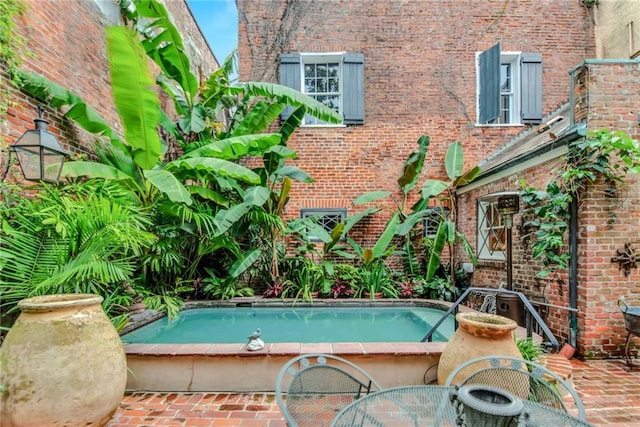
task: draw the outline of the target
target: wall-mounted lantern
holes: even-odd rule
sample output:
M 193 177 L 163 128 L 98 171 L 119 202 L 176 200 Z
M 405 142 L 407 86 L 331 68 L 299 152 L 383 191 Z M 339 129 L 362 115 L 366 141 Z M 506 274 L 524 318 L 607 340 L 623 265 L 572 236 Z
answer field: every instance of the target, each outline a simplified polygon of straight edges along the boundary
M 39 118 L 34 119 L 35 129 L 27 130 L 9 149 L 16 153 L 23 176 L 26 180 L 35 181 L 44 181 L 54 183 L 58 182 L 65 159 L 69 153 L 65 151 L 52 133 L 47 130 L 48 122 L 42 118 L 43 109 L 38 107 Z

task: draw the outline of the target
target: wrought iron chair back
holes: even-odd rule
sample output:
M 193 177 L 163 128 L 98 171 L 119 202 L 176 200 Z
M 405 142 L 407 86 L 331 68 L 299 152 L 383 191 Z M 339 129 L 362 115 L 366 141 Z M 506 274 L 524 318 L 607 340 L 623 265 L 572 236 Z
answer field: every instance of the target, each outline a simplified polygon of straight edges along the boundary
M 340 357 L 324 354 L 306 354 L 291 359 L 281 368 L 276 381 L 276 399 L 280 409 L 289 427 L 318 427 L 329 426 L 337 413 L 355 400 L 362 396 L 383 389 L 366 371 L 356 365 Z
M 618 305 L 621 312 L 622 312 L 626 331 L 627 329 L 627 335 L 625 344 L 624 357 L 626 362 L 629 367 L 634 367 L 638 365 L 634 363 L 629 350 L 632 336 L 640 337 L 640 306 L 635 302 L 632 304 L 628 303 L 622 298 L 618 300 Z
M 528 400 L 572 414 L 582 420 L 586 417 L 583 403 L 571 385 L 554 372 L 536 363 L 513 357 L 505 356 L 486 356 L 470 360 L 462 364 L 452 371 L 446 382 L 447 386 L 475 384 L 481 384 L 501 388 L 524 400 Z

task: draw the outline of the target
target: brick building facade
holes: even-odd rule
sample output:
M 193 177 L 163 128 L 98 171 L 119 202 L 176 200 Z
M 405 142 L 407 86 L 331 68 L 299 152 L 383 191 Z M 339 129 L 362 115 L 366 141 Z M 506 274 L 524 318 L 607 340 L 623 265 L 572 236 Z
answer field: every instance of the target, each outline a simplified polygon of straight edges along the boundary
M 26 42 L 26 48 L 31 54 L 22 51 L 22 70 L 39 73 L 55 83 L 75 93 L 91 106 L 117 131 L 122 128 L 112 100 L 110 84 L 110 75 L 105 43 L 105 26 L 121 24 L 118 2 L 114 0 L 57 0 L 47 1 L 29 0 L 21 2 L 25 5 L 25 11 L 17 20 L 17 29 Z M 8 153 L 5 148 L 13 143 L 28 129 L 34 129 L 33 119 L 37 117 L 37 106 L 44 106 L 44 118 L 50 122 L 48 129 L 54 133 L 65 149 L 77 153 L 91 154 L 93 150 L 93 137 L 64 118 L 61 111 L 47 106 L 14 88 L 9 88 L 11 104 L 6 117 L 1 118 L 0 170 L 5 171 Z M 199 29 L 185 1 L 164 1 L 169 13 L 183 37 L 185 46 L 196 75 L 205 78 L 218 67 L 218 62 Z M 17 166 L 10 168 L 10 179 L 22 179 Z M 4 68 L 0 69 L 4 88 L 8 77 Z
M 280 54 L 339 52 L 364 55 L 364 119 L 362 124 L 333 127 L 301 127 L 289 143 L 298 154 L 296 164 L 314 176 L 315 184 L 294 186 L 287 212 L 292 217 L 299 216 L 302 208 L 347 208 L 349 215 L 357 210 L 350 202 L 364 192 L 376 190 L 400 191 L 397 184 L 406 156 L 416 149 L 416 142 L 421 135 L 429 135 L 431 139 L 424 175 L 434 179 L 446 177 L 443 164 L 445 150 L 452 141 L 460 141 L 464 147 L 466 167 L 470 167 L 528 126 L 516 118 L 515 123 L 503 126 L 477 124 L 476 101 L 476 54 L 501 42 L 502 52 L 537 53 L 542 55 L 542 114 L 549 114 L 569 98 L 566 76 L 570 67 L 593 55 L 595 47 L 590 12 L 575 1 L 544 2 L 530 1 L 515 3 L 499 1 L 459 2 L 383 1 L 356 2 L 343 1 L 278 1 L 260 2 L 238 0 L 240 81 L 279 81 Z M 363 239 L 375 239 L 387 218 L 379 214 L 363 230 Z
M 543 189 L 559 168 L 569 140 L 582 137 L 587 130 L 606 128 L 624 130 L 637 139 L 640 83 L 637 60 L 599 61 L 588 59 L 615 53 L 617 58 L 634 58 L 632 21 L 637 12 L 630 1 L 602 0 L 599 5 L 578 1 L 473 1 L 469 2 L 371 1 L 365 3 L 334 0 L 322 2 L 238 0 L 240 79 L 278 82 L 314 93 L 318 88 L 306 85 L 307 70 L 317 71 L 319 62 L 332 60 L 341 65 L 346 84 L 353 82 L 343 53 L 361 55 L 362 61 L 364 113 L 360 122 L 334 127 L 305 126 L 298 130 L 288 144 L 299 154 L 296 163 L 317 180 L 311 185 L 296 185 L 286 212 L 293 218 L 306 208 L 347 208 L 350 215 L 358 210 L 350 202 L 365 191 L 390 190 L 400 197 L 397 181 L 405 160 L 420 135 L 432 137 L 422 179 L 446 179 L 443 163 L 445 149 L 453 140 L 462 142 L 466 166 L 490 163 L 491 156 L 510 144 L 523 147 L 545 122 L 563 115 L 551 129 L 567 131 L 559 139 L 549 130 L 539 137 L 557 141 L 540 156 L 498 165 L 503 172 L 461 190 L 458 199 L 458 226 L 479 252 L 477 204 L 480 197 L 507 190 L 518 190 L 520 179 Z M 514 228 L 514 283 L 533 300 L 548 304 L 540 309 L 559 340 L 575 344 L 583 355 L 591 357 L 620 356 L 624 342 L 624 327 L 615 301 L 620 297 L 637 299 L 637 270 L 626 277 L 610 259 L 628 241 L 639 240 L 637 178 L 631 177 L 622 197 L 606 200 L 594 185 L 579 204 L 577 259 L 577 278 L 563 277 L 562 285 L 534 279 L 539 267 Z M 516 98 L 502 90 L 502 99 L 511 102 L 504 120 L 486 122 L 482 112 L 485 86 L 482 56 L 499 42 L 501 71 L 513 77 Z M 472 276 L 472 285 L 495 287 L 507 278 L 504 259 L 481 259 Z M 387 217 L 379 215 L 362 231 L 364 242 L 376 239 Z M 629 20 L 629 54 L 619 48 L 620 28 Z M 344 118 L 352 113 L 349 88 L 342 88 Z M 291 62 L 305 65 L 298 82 L 289 76 Z M 541 78 L 541 92 L 532 95 L 525 85 Z M 577 282 L 575 302 L 569 302 L 570 281 Z M 555 308 L 575 306 L 575 324 L 571 326 L 571 311 Z M 540 60 L 538 69 L 527 64 Z

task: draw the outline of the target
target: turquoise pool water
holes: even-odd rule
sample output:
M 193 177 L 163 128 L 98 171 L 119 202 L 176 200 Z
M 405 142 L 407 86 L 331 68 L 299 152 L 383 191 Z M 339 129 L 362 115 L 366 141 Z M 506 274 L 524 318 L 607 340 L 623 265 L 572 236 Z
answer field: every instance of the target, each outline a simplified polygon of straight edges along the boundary
M 251 307 L 225 308 L 204 308 L 185 310 L 175 319 L 162 318 L 121 336 L 123 343 L 245 343 L 249 335 L 259 327 L 262 332 L 262 339 L 267 343 L 283 343 L 287 342 L 306 343 L 363 342 L 419 342 L 445 312 L 437 309 L 422 307 L 366 307 L 255 308 Z M 454 318 L 450 315 L 434 336 L 434 341 L 447 341 L 454 331 Z

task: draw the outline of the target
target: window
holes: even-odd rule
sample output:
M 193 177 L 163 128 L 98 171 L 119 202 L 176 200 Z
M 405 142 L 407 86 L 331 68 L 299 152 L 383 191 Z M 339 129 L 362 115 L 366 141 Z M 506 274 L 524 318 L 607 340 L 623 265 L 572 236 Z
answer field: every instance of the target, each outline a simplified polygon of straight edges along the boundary
M 424 237 L 435 238 L 437 233 L 438 228 L 441 222 L 449 217 L 449 208 L 434 207 L 427 209 L 427 213 L 426 217 L 424 221 L 423 230 Z
M 494 124 L 498 125 L 513 124 L 540 124 L 542 119 L 542 59 L 540 54 L 533 53 L 501 52 L 501 45 L 499 43 L 486 51 L 477 54 L 478 118 L 478 124 Z
M 360 54 L 338 53 L 311 53 L 299 54 L 280 54 L 280 84 L 295 89 L 312 97 L 342 115 L 344 124 L 364 124 L 364 56 Z M 313 117 L 305 116 L 304 125 L 328 125 Z M 286 119 L 294 110 L 288 106 L 282 113 L 282 118 Z
M 340 223 L 345 221 L 347 217 L 347 210 L 338 208 L 339 209 L 301 209 L 301 218 L 306 218 L 311 217 L 315 218 L 317 222 L 327 233 L 331 234 L 332 230 Z M 313 241 L 322 241 L 316 236 L 310 235 L 309 238 Z
M 506 231 L 502 217 L 497 209 L 497 200 L 480 200 L 478 203 L 478 208 L 477 253 L 478 259 L 505 260 L 506 240 Z
M 308 57 L 303 57 L 303 93 L 307 94 L 318 101 L 339 114 L 341 113 L 341 99 L 340 85 L 341 75 L 340 58 L 328 58 L 316 56 L 310 56 Z M 315 117 L 305 116 L 304 120 L 304 124 L 308 125 L 325 123 Z

